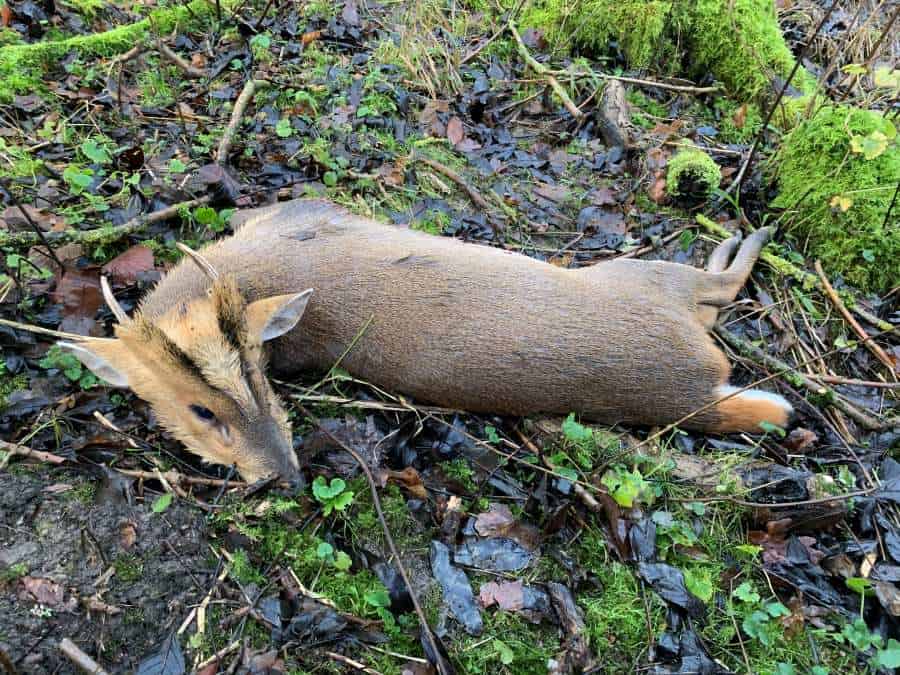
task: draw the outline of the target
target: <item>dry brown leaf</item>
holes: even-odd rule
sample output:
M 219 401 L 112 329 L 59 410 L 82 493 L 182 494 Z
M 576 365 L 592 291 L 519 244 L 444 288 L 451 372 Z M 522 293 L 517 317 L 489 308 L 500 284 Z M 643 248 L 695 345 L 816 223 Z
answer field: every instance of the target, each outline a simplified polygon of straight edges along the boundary
M 452 116 L 447 124 L 446 134 L 452 145 L 456 146 L 458 144 L 465 138 L 465 132 L 462 121 L 458 116 Z
M 154 258 L 152 250 L 146 246 L 138 244 L 133 246 L 104 265 L 102 269 L 103 274 L 112 277 L 113 282 L 122 285 L 127 285 L 135 283 L 141 274 L 154 268 Z

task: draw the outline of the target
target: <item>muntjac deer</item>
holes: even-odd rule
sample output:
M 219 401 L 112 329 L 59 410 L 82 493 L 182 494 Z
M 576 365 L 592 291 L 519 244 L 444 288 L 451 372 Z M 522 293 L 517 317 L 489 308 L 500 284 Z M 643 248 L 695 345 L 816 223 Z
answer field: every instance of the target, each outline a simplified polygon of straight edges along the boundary
M 341 366 L 361 379 L 421 401 L 471 411 L 516 415 L 575 412 L 599 422 L 650 425 L 669 424 L 703 407 L 684 427 L 710 431 L 758 431 L 762 422 L 785 426 L 792 408 L 780 395 L 751 389 L 717 403 L 735 389 L 728 384 L 730 364 L 708 334 L 720 308 L 735 300 L 771 230 L 759 229 L 738 247 L 739 236 L 722 243 L 712 254 L 706 271 L 667 262 L 616 260 L 581 269 L 564 269 L 514 253 L 382 224 L 351 214 L 325 201 L 297 200 L 236 214 L 235 235 L 211 245 L 170 271 L 129 319 L 104 283 L 105 296 L 119 321 L 115 339 L 90 339 L 62 345 L 111 385 L 130 387 L 153 407 L 161 422 L 192 451 L 214 463 L 235 464 L 248 481 L 274 472 L 293 479 L 299 471 L 286 412 L 264 376 L 266 360 L 278 374 L 331 367 L 345 351 Z

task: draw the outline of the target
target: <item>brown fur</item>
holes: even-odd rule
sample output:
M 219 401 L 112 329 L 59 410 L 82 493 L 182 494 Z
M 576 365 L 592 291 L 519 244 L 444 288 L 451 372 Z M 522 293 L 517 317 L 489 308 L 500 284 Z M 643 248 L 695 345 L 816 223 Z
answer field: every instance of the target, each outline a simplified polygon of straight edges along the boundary
M 280 374 L 328 368 L 358 338 L 341 364 L 351 373 L 394 392 L 410 395 L 419 400 L 477 412 L 512 414 L 577 412 L 596 421 L 651 425 L 671 423 L 718 399 L 716 388 L 727 383 L 731 367 L 708 333 L 720 308 L 735 299 L 770 232 L 761 229 L 740 246 L 730 267 L 727 262 L 739 242 L 729 240 L 710 257 L 710 272 L 672 263 L 618 260 L 579 270 L 562 269 L 521 255 L 384 225 L 350 214 L 327 202 L 299 200 L 237 214 L 237 233 L 201 251 L 224 280 L 215 284 L 192 262 L 184 262 L 171 271 L 141 305 L 141 320 L 155 325 L 200 367 L 205 378 L 218 383 L 243 405 L 259 399 L 259 381 L 237 366 L 251 360 L 263 381 L 261 341 L 250 338 L 268 297 L 315 289 L 299 325 L 267 346 L 273 369 Z M 684 426 L 717 431 L 757 431 L 760 420 L 783 424 L 790 406 L 746 404 L 738 396 L 691 418 Z M 169 390 L 149 390 L 135 379 L 134 390 L 157 407 Z M 166 382 L 155 380 L 168 389 L 179 378 L 174 367 Z M 121 334 L 134 351 L 142 348 Z

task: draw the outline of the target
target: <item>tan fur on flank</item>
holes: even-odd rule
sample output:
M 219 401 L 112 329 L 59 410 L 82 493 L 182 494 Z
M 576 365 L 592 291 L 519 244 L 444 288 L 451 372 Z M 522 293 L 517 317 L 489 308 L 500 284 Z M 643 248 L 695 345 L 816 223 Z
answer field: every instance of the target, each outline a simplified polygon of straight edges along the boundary
M 167 275 L 141 305 L 139 322 L 155 326 L 202 370 L 201 380 L 158 357 L 161 341 L 135 327 L 117 331 L 122 343 L 110 360 L 129 372 L 128 384 L 160 413 L 169 398 L 182 402 L 195 396 L 218 415 L 209 382 L 228 392 L 227 398 L 245 414 L 259 403 L 265 416 L 262 386 L 275 401 L 262 375 L 264 350 L 277 374 L 326 369 L 356 340 L 341 366 L 380 387 L 426 402 L 478 412 L 518 415 L 572 412 L 600 422 L 654 425 L 671 423 L 717 400 L 730 375 L 729 363 L 708 334 L 720 308 L 734 300 L 771 231 L 760 229 L 739 246 L 737 238 L 724 243 L 711 255 L 709 272 L 669 262 L 617 260 L 582 269 L 563 269 L 518 254 L 382 224 L 351 214 L 325 201 L 299 200 L 236 214 L 237 233 L 200 251 L 219 277 L 215 282 L 193 261 L 182 262 Z M 774 393 L 763 401 L 748 391 L 692 417 L 684 426 L 715 431 L 759 431 L 760 422 L 785 425 L 791 407 Z M 251 454 L 264 451 L 243 446 L 239 453 L 201 447 L 206 441 L 180 419 L 187 409 L 173 409 L 168 423 L 193 450 L 213 461 L 235 461 L 243 472 L 253 474 Z M 315 289 L 296 328 L 288 299 L 308 288 Z M 241 362 L 229 345 L 240 342 Z

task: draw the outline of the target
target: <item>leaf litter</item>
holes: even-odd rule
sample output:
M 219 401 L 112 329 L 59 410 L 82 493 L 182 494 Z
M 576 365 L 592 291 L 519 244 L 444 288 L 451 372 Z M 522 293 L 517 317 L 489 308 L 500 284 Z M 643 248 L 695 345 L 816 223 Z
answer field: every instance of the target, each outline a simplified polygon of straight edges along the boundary
M 317 384 L 324 427 L 365 456 L 390 502 L 389 520 L 420 597 L 428 597 L 445 655 L 421 645 L 405 587 L 383 546 L 353 463 L 322 432 L 295 421 L 295 435 L 310 474 L 344 478 L 353 502 L 328 516 L 309 492 L 293 496 L 271 486 L 255 487 L 256 512 L 235 507 L 228 470 L 203 465 L 180 450 L 132 394 L 106 392 L 73 365 L 52 360 L 47 339 L 3 326 L 3 376 L 16 383 L 0 411 L 3 440 L 64 457 L 66 467 L 33 473 L 0 473 L 5 522 L 0 547 L 0 635 L 22 636 L 0 647 L 28 668 L 58 669 L 62 662 L 45 637 L 70 637 L 109 666 L 148 672 L 186 672 L 185 655 L 211 657 L 258 626 L 263 641 L 214 658 L 209 667 L 250 672 L 278 672 L 336 662 L 331 654 L 388 668 L 427 669 L 429 665 L 386 656 L 375 648 L 478 670 L 477 654 L 507 662 L 508 672 L 620 672 L 606 662 L 662 673 L 710 673 L 746 669 L 744 647 L 760 659 L 768 630 L 833 630 L 806 636 L 832 652 L 843 629 L 854 649 L 846 669 L 892 663 L 898 632 L 900 466 L 889 456 L 900 431 L 869 431 L 813 396 L 799 406 L 801 425 L 787 435 L 729 441 L 676 431 L 660 446 L 628 452 L 648 436 L 636 429 L 603 447 L 601 431 L 527 431 L 539 453 L 516 442 L 519 421 L 413 412 L 336 371 L 328 381 L 302 380 L 281 391 L 295 397 Z M 38 169 L 11 173 L 11 187 L 40 231 L 50 234 L 118 225 L 205 196 L 211 203 L 107 241 L 53 245 L 66 269 L 57 269 L 37 247 L 5 251 L 10 289 L 0 305 L 3 317 L 82 335 L 109 335 L 110 313 L 102 305 L 99 274 L 111 275 L 118 298 L 129 309 L 175 260 L 174 240 L 200 244 L 229 232 L 229 210 L 297 196 L 324 194 L 404 226 L 512 249 L 569 268 L 625 254 L 702 265 L 710 246 L 692 218 L 671 208 L 664 190 L 671 143 L 694 142 L 713 151 L 728 185 L 750 143 L 717 145 L 719 118 L 692 111 L 692 96 L 644 92 L 672 115 L 644 132 L 628 129 L 632 146 L 608 145 L 594 118 L 576 125 L 555 99 L 523 87 L 528 72 L 520 61 L 486 48 L 433 92 L 424 83 L 441 75 L 433 63 L 413 79 L 385 45 L 404 43 L 391 8 L 348 2 L 332 13 L 283 3 L 240 6 L 229 18 L 237 33 L 191 31 L 177 35 L 172 46 L 209 80 L 188 79 L 150 48 L 108 75 L 85 72 L 86 61 L 74 53 L 51 66 L 50 96 L 18 94 L 6 108 L 2 138 L 28 137 Z M 883 419 L 896 409 L 896 389 L 877 387 L 879 363 L 842 325 L 822 315 L 823 300 L 804 285 L 757 273 L 754 286 L 722 321 L 739 338 L 786 360 L 798 350 L 818 354 L 832 395 Z M 88 20 L 68 5 L 9 2 L 2 22 L 28 43 L 42 40 L 49 25 L 76 36 L 138 19 L 134 11 L 106 5 Z M 636 590 L 624 604 L 641 608 L 638 621 L 600 629 L 592 608 L 616 590 L 608 577 L 613 559 L 627 566 Z M 243 82 L 255 73 L 279 84 L 258 97 L 225 159 L 215 155 L 219 136 Z M 710 544 L 731 497 L 748 503 L 726 551 Z M 443 28 L 427 34 L 437 50 L 463 50 L 489 37 L 483 28 L 459 38 Z M 208 594 L 216 600 L 204 634 L 194 622 L 185 636 L 172 632 Z M 861 306 L 884 321 L 900 323 L 897 296 L 859 299 Z M 757 166 L 741 196 L 754 223 L 765 201 Z M 0 217 L 0 232 L 29 234 L 30 220 L 8 201 Z M 411 160 L 411 147 L 458 176 L 490 205 L 481 209 L 444 171 Z M 736 369 L 739 382 L 765 375 L 764 367 L 748 359 Z M 214 482 L 166 484 L 160 467 Z M 713 219 L 732 230 L 741 225 L 724 204 Z M 731 591 L 749 576 L 757 581 L 746 602 Z M 525 31 L 524 44 L 544 58 L 541 35 Z M 157 514 L 150 509 L 160 493 L 179 495 Z M 739 106 L 729 120 L 740 129 L 749 112 Z M 627 646 L 627 628 L 639 635 L 640 649 Z M 886 352 L 900 354 L 895 338 L 885 339 Z M 361 416 L 346 401 L 373 406 Z M 224 552 L 209 566 L 208 545 Z M 76 559 L 74 573 L 53 561 Z M 585 481 L 595 502 L 578 496 Z M 556 476 L 535 470 L 549 460 Z M 691 478 L 671 478 L 691 465 Z M 49 490 L 64 479 L 71 489 Z M 729 462 L 725 477 L 715 458 Z M 191 504 L 211 514 L 205 522 Z

